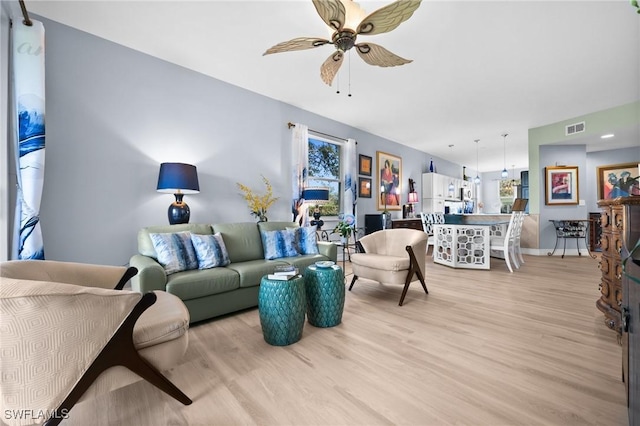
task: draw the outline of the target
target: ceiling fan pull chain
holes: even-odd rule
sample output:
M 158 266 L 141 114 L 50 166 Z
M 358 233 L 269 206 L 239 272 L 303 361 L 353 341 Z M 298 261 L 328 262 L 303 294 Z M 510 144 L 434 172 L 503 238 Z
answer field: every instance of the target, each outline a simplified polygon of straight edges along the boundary
M 336 94 L 340 94 L 340 74 L 338 71 L 337 76 L 337 89 Z
M 348 57 L 348 63 L 349 61 L 348 68 L 348 97 L 349 97 L 353 96 L 351 94 L 351 50 L 349 50 Z

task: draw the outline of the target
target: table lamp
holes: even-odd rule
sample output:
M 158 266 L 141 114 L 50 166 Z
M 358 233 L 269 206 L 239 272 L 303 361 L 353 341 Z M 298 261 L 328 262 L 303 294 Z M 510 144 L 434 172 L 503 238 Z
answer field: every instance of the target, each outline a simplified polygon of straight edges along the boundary
M 314 224 L 319 232 L 320 231 L 325 222 L 320 219 L 321 215 L 321 206 L 327 203 L 329 199 L 329 188 L 325 187 L 308 187 L 303 190 L 302 197 L 305 201 L 305 204 L 311 204 L 315 205 L 313 215 L 314 219 L 309 223 L 313 226 Z
M 169 206 L 168 213 L 169 224 L 181 224 L 188 223 L 190 218 L 190 210 L 187 204 L 183 200 L 183 195 L 199 193 L 199 185 L 196 167 L 190 164 L 178 163 L 162 163 L 160 169 L 157 187 L 157 191 L 163 193 L 173 193 L 175 197 L 175 201 Z

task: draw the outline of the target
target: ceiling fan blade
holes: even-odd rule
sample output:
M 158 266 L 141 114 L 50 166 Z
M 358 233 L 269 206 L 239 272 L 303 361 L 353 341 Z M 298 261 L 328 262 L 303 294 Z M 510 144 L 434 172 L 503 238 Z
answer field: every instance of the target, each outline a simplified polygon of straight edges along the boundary
M 410 18 L 416 9 L 419 7 L 421 0 L 398 0 L 373 12 L 363 19 L 356 31 L 357 34 L 373 35 L 388 32 L 398 27 L 403 22 Z
M 368 64 L 383 67 L 390 67 L 403 65 L 412 62 L 412 60 L 405 59 L 394 54 L 381 46 L 371 43 L 363 43 L 355 45 L 355 46 L 360 57 Z
M 312 0 L 315 7 L 318 13 L 322 19 L 327 25 L 335 30 L 341 30 L 345 22 L 346 11 L 344 6 L 340 0 Z
M 332 53 L 322 65 L 320 70 L 321 78 L 327 85 L 331 86 L 332 82 L 340 67 L 342 63 L 345 54 L 341 51 L 337 51 Z
M 300 50 L 309 49 L 332 43 L 329 40 L 317 38 L 305 37 L 300 37 L 291 40 L 279 43 L 270 48 L 262 54 L 263 56 L 269 54 Z

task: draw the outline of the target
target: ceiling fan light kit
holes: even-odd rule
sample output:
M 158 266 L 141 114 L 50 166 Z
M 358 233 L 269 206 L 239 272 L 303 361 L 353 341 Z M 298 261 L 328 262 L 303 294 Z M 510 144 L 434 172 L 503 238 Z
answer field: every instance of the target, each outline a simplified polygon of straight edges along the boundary
M 330 86 L 342 64 L 344 57 L 344 53 L 355 47 L 358 54 L 367 64 L 383 67 L 390 67 L 404 65 L 412 61 L 396 55 L 379 45 L 371 43 L 356 43 L 357 35 L 373 35 L 389 32 L 396 28 L 403 22 L 409 19 L 420 4 L 421 0 L 398 0 L 367 15 L 365 11 L 356 2 L 349 0 L 311 0 L 322 20 L 334 31 L 330 41 L 323 38 L 301 37 L 277 44 L 266 51 L 263 55 L 315 48 L 331 43 L 336 49 L 324 62 L 321 67 L 320 74 L 322 81 Z

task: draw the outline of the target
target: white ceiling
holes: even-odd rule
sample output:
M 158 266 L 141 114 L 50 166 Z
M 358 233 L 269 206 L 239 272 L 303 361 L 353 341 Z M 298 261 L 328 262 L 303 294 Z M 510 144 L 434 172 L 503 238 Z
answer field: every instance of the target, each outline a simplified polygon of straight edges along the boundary
M 474 169 L 476 164 L 476 146 L 473 139 L 479 139 L 480 172 L 500 170 L 504 167 L 503 133 L 507 133 L 506 167 L 527 168 L 527 129 L 640 100 L 640 17 L 626 0 L 594 1 L 424 1 L 414 15 L 391 33 L 358 38 L 380 44 L 400 56 L 414 60 L 410 64 L 394 68 L 382 68 L 366 65 L 354 52 L 350 62 L 346 59 L 339 76 L 341 95 L 320 81 L 319 67 L 334 49 L 331 45 L 310 50 L 262 56 L 263 52 L 274 44 L 300 36 L 330 37 L 330 33 L 316 12 L 310 0 L 280 1 L 26 1 L 29 11 L 247 89 Z M 630 129 L 611 129 L 618 136 L 603 142 L 598 136 L 579 140 L 595 151 L 639 144 L 638 127 Z M 362 1 L 361 5 L 368 13 L 390 2 Z M 348 97 L 349 68 L 352 97 Z

